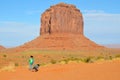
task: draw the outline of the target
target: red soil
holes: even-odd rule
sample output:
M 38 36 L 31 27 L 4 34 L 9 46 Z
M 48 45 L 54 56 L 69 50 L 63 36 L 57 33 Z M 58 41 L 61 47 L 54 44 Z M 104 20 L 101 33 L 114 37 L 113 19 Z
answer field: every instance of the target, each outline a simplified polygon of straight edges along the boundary
M 38 72 L 32 72 L 30 71 L 25 67 L 26 68 L 22 67 L 16 68 L 16 71 L 15 72 L 11 72 L 3 71 L 5 72 L 0 72 L 0 79 L 3 80 L 120 80 L 120 61 L 112 61 L 110 62 L 93 63 L 88 64 L 82 63 L 77 63 L 63 64 L 65 65 L 60 64 L 50 65 L 45 67 L 41 66 Z

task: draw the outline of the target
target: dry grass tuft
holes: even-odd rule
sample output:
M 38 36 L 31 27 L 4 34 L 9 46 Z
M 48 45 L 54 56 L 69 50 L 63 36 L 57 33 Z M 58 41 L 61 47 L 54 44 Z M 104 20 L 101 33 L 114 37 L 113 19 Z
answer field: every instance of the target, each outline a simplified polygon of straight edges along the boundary
M 5 71 L 9 71 L 12 72 L 10 71 L 14 72 L 15 70 L 15 64 L 11 62 L 10 61 L 9 65 L 4 67 L 0 69 L 0 72 Z

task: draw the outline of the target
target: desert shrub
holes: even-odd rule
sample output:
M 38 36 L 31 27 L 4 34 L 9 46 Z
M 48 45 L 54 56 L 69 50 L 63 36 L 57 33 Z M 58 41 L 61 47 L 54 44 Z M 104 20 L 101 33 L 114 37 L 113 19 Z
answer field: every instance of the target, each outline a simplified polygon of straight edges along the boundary
M 70 60 L 73 61 L 79 62 L 81 59 L 82 58 L 79 58 L 71 57 Z
M 16 67 L 20 65 L 17 63 L 14 64 Z
M 43 55 L 43 57 L 46 57 L 46 55 Z
M 8 56 L 4 54 L 3 57 L 7 57 Z
M 95 59 L 97 60 L 104 59 L 104 57 L 103 56 L 99 56 Z
M 105 60 L 112 60 L 114 58 L 111 56 L 107 56 L 106 55 Z
M 64 56 L 61 58 L 66 58 Z
M 45 63 L 41 63 L 40 66 L 45 66 L 47 64 Z
M 58 62 L 65 62 L 63 63 L 67 64 L 71 61 L 75 61 L 79 62 L 81 60 L 79 58 L 71 57 L 69 58 L 67 58 L 60 61 Z
M 69 60 L 70 59 L 64 59 L 63 62 L 64 60 L 65 64 L 68 64 Z
M 94 57 L 86 57 L 82 58 L 70 57 L 71 58 L 67 58 L 59 61 L 60 62 L 65 62 L 63 63 L 67 64 L 71 61 L 79 62 L 92 63 L 94 62 Z
M 23 58 L 27 58 L 25 56 L 21 56 Z
M 109 60 L 112 60 L 114 58 L 111 56 L 109 56 Z
M 116 58 L 120 58 L 120 54 L 119 54 L 114 57 Z
M 70 57 L 69 60 L 74 61 L 75 61 L 75 58 L 74 57 Z
M 82 60 L 86 63 L 93 63 L 94 62 L 92 57 L 87 57 Z
M 60 60 L 59 63 L 61 63 L 61 62 L 65 64 L 68 64 L 69 60 L 69 58 L 65 58 L 67 59 Z
M 14 70 L 15 66 L 10 64 L 10 65 L 2 67 L 0 70 L 0 72 L 3 71 L 13 71 L 11 72 L 16 71 Z
M 52 59 L 51 62 L 52 64 L 56 64 L 56 61 Z

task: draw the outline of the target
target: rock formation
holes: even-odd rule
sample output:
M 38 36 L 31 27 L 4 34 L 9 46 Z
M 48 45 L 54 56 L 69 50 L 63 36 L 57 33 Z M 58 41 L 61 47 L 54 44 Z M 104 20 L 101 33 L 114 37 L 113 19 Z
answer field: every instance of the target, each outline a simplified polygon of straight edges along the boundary
M 105 47 L 100 46 L 87 38 L 84 36 L 83 27 L 83 18 L 81 12 L 73 5 L 62 3 L 52 6 L 43 13 L 41 17 L 41 21 L 40 36 L 33 40 L 23 45 L 16 48 L 16 51 L 23 50 L 37 49 L 46 50 L 79 50 L 100 49 Z
M 74 5 L 70 5 L 62 3 L 52 6 L 43 13 L 41 19 L 41 26 L 40 33 L 41 35 L 45 34 L 60 33 L 67 33 L 78 34 L 82 34 L 83 36 L 83 18 L 81 13 L 80 10 L 77 9 Z

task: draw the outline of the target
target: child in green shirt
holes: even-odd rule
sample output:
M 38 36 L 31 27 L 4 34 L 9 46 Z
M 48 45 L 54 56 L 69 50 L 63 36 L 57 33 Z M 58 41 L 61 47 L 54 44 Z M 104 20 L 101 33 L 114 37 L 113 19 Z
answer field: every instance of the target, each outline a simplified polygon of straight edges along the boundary
M 33 56 L 30 56 L 29 63 L 29 69 L 32 70 L 33 66 L 32 68 L 34 61 L 34 60 Z

